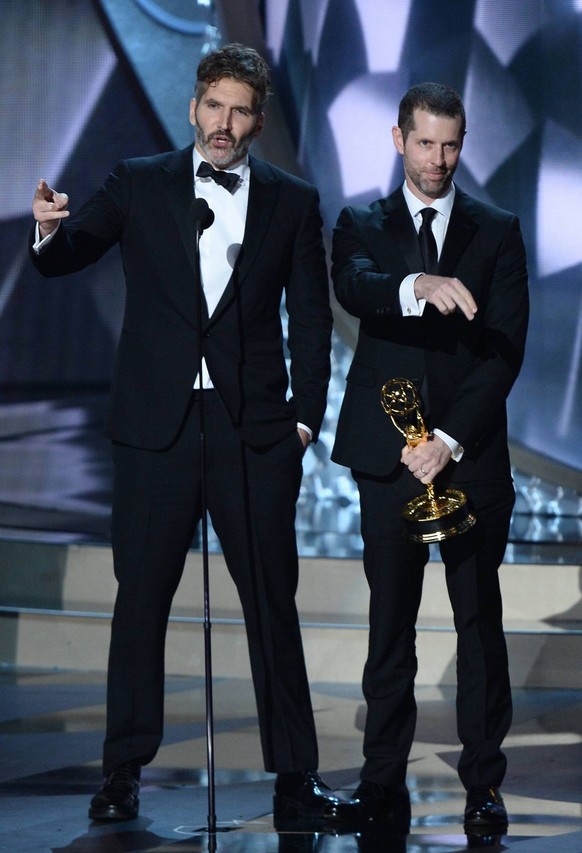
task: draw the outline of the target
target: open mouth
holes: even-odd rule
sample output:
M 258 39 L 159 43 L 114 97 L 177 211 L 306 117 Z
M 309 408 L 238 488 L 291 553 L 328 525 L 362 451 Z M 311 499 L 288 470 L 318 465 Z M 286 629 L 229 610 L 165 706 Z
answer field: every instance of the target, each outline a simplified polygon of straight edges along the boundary
M 233 140 L 227 136 L 221 135 L 217 135 L 210 138 L 212 145 L 218 148 L 223 149 L 228 147 L 233 144 Z

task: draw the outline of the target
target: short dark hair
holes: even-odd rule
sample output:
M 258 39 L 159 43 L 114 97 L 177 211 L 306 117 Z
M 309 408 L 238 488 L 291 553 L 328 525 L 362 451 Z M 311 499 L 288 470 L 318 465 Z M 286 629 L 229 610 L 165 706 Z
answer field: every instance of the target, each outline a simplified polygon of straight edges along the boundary
M 203 96 L 211 84 L 216 82 L 223 78 L 231 78 L 248 85 L 254 90 L 253 105 L 256 113 L 261 113 L 271 92 L 271 76 L 269 66 L 256 50 L 238 43 L 232 43 L 223 46 L 205 56 L 201 61 L 198 67 L 195 94 L 197 101 Z
M 460 133 L 463 137 L 466 131 L 466 117 L 463 103 L 457 92 L 444 84 L 432 82 L 425 82 L 413 86 L 408 90 L 400 101 L 398 117 L 398 126 L 401 130 L 405 142 L 408 135 L 414 128 L 414 109 L 421 109 L 433 115 L 455 118 L 460 117 L 461 121 Z

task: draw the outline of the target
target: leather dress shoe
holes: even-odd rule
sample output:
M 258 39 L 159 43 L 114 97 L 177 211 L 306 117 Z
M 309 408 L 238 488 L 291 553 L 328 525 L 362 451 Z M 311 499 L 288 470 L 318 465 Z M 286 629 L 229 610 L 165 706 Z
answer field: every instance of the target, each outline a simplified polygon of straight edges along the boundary
M 464 828 L 466 832 L 477 831 L 485 827 L 489 827 L 498 831 L 502 831 L 508 828 L 508 817 L 502 796 L 498 788 L 491 786 L 477 786 L 469 789 L 467 793 L 464 817 Z
M 136 817 L 139 809 L 140 765 L 132 762 L 122 764 L 114 769 L 91 801 L 89 809 L 89 818 L 93 820 L 105 820 L 114 821 L 130 820 Z
M 488 847 L 499 847 L 503 842 L 503 838 L 507 830 L 507 829 L 496 834 L 491 834 L 491 829 L 486 833 L 482 828 L 480 832 L 474 831 L 466 834 L 467 845 L 467 849 L 475 849 L 482 850 Z
M 358 809 L 361 824 L 364 828 L 367 823 L 388 825 L 404 834 L 409 833 L 411 817 L 411 811 L 409 791 L 405 784 L 393 786 L 362 780 L 353 795 L 350 802 L 355 803 Z
M 274 805 L 274 824 L 277 831 L 288 829 L 302 829 L 306 831 L 316 828 L 320 829 L 326 826 L 344 828 L 344 825 L 356 826 L 358 813 L 354 803 L 337 798 L 316 771 L 298 771 L 289 773 L 278 774 L 275 784 Z
M 410 848 L 408 845 L 408 833 L 403 834 L 393 830 L 390 826 L 371 822 L 369 826 L 359 831 L 355 837 L 358 853 L 406 853 Z

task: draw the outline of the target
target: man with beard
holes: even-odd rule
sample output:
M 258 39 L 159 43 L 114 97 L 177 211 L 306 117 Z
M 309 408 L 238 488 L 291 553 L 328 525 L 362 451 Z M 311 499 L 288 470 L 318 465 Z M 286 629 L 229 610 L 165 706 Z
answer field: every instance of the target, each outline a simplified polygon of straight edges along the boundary
M 360 321 L 359 335 L 338 424 L 333 460 L 351 468 L 360 492 L 365 574 L 370 588 L 370 633 L 363 685 L 368 710 L 364 738 L 364 765 L 354 798 L 373 820 L 387 820 L 408 798 L 405 782 L 407 762 L 414 735 L 416 716 L 414 684 L 416 672 L 415 627 L 429 545 L 403 537 L 402 509 L 408 501 L 426 492 L 426 484 L 435 482 L 437 494 L 451 485 L 466 493 L 477 520 L 472 528 L 439 543 L 457 632 L 457 722 L 462 751 L 457 770 L 466 791 L 465 830 L 505 831 L 509 819 L 499 790 L 507 765 L 500 747 L 510 725 L 512 708 L 498 571 L 504 555 L 514 498 L 507 444 L 506 399 L 521 367 L 528 317 L 526 256 L 516 216 L 470 197 L 452 183 L 465 136 L 465 111 L 458 94 L 442 84 L 428 83 L 413 86 L 402 99 L 392 141 L 403 160 L 405 181 L 394 193 L 366 207 L 343 209 L 334 234 L 332 276 L 339 303 Z M 422 400 L 428 436 L 414 447 L 402 447 L 403 438 L 382 409 L 381 390 L 390 378 L 411 380 Z
M 88 816 L 97 820 L 129 820 L 138 814 L 140 769 L 155 757 L 162 739 L 165 635 L 171 604 L 201 512 L 201 472 L 205 472 L 208 510 L 241 600 L 246 625 L 265 769 L 275 774 L 275 823 L 341 822 L 350 810 L 319 779 L 316 736 L 295 600 L 298 566 L 294 521 L 305 447 L 317 438 L 325 408 L 329 371 L 331 316 L 317 189 L 248 153 L 252 142 L 261 133 L 270 85 L 269 68 L 256 51 L 234 43 L 206 56 L 200 64 L 189 119 L 196 129 L 196 144 L 180 151 L 121 162 L 94 197 L 69 218 L 67 197 L 39 181 L 32 206 L 37 223 L 33 261 L 47 277 L 72 273 L 97 260 L 115 243 L 120 243 L 126 280 L 126 308 L 114 375 L 106 431 L 113 443 L 114 467 L 112 542 L 118 589 L 112 626 L 108 676 L 107 729 L 103 756 L 104 784 L 91 802 Z M 205 199 L 216 217 L 200 237 L 201 311 L 197 302 L 194 200 Z M 280 307 L 283 296 L 287 305 L 291 394 L 283 344 Z M 205 467 L 201 468 L 201 400 L 204 416 Z M 204 345 L 199 353 L 197 327 L 201 322 Z

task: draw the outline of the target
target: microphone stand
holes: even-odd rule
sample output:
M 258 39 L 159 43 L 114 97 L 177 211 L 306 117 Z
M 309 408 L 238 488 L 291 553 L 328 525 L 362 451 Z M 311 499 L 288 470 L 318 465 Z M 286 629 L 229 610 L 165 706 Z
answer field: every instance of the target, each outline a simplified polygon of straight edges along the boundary
M 212 678 L 211 628 L 210 613 L 208 541 L 207 497 L 206 484 L 205 441 L 205 418 L 203 376 L 202 287 L 199 243 L 200 237 L 204 229 L 214 222 L 214 214 L 204 199 L 194 199 L 191 208 L 195 221 L 196 294 L 197 316 L 199 397 L 199 417 L 200 421 L 199 434 L 201 500 L 202 555 L 203 569 L 203 616 L 204 638 L 206 716 L 207 767 L 208 777 L 208 815 L 209 851 L 214 851 L 216 847 L 215 776 L 214 767 L 213 685 Z

